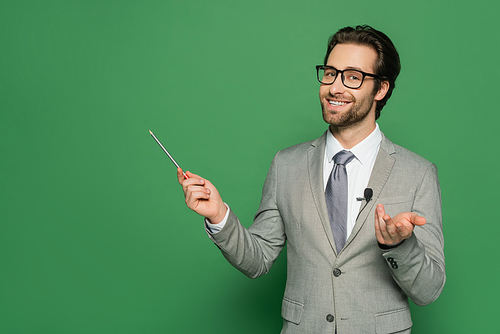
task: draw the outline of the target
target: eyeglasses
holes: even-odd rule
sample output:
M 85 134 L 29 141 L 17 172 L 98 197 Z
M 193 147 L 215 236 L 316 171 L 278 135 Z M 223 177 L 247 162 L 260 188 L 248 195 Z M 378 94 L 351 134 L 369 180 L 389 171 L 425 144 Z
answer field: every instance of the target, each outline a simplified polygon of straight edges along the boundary
M 339 70 L 331 66 L 323 65 L 316 66 L 317 74 L 317 78 L 319 82 L 323 84 L 330 85 L 334 83 L 339 73 L 341 74 L 341 79 L 344 86 L 348 88 L 355 89 L 360 88 L 363 83 L 365 77 L 367 76 L 377 78 L 381 78 L 378 76 L 373 74 L 367 73 L 357 70 L 349 69 L 343 70 Z

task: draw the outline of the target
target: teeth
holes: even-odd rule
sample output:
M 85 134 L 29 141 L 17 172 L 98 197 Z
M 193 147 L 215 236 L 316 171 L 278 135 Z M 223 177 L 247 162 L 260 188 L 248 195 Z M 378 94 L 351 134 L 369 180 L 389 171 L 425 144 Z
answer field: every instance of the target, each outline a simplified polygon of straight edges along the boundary
M 344 102 L 331 101 L 328 102 L 333 106 L 342 106 L 348 104 Z

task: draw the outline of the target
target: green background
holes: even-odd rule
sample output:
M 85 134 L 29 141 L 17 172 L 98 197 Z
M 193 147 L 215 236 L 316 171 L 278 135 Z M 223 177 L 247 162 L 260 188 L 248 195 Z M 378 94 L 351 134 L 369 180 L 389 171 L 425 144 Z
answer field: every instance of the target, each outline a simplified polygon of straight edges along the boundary
M 268 275 L 252 281 L 229 265 L 205 235 L 202 219 L 185 207 L 173 166 L 147 132 L 151 129 L 185 168 L 211 180 L 247 227 L 257 209 L 266 172 L 277 150 L 320 136 L 326 127 L 321 118 L 314 66 L 322 62 L 328 36 L 345 25 L 369 24 L 387 33 L 397 46 L 403 63 L 396 89 L 378 121 L 386 136 L 437 164 L 442 185 L 447 283 L 439 300 L 423 308 L 412 305 L 415 333 L 490 333 L 495 330 L 499 294 L 498 237 L 500 229 L 493 209 L 498 201 L 498 58 L 498 6 L 491 1 L 268 1 L 10 1 L 0 0 L 0 333 L 279 333 L 281 327 L 280 306 L 286 278 L 286 259 L 282 255 Z

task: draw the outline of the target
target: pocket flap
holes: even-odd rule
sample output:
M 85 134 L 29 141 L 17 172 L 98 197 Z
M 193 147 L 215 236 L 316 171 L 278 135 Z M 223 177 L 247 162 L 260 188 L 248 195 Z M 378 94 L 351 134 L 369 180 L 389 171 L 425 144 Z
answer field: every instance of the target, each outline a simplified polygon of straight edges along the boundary
M 296 324 L 300 324 L 302 314 L 304 305 L 298 302 L 285 298 L 284 298 L 282 303 L 282 307 L 281 314 L 284 319 L 292 323 Z
M 409 307 L 404 309 L 400 309 L 375 315 L 376 327 L 376 333 L 391 333 L 401 331 L 406 329 L 411 328 L 412 324 L 411 316 Z
M 385 205 L 388 204 L 395 204 L 404 203 L 412 201 L 412 198 L 410 194 L 406 194 L 408 195 L 395 196 L 387 197 L 382 197 L 375 199 L 376 204 L 380 203 Z

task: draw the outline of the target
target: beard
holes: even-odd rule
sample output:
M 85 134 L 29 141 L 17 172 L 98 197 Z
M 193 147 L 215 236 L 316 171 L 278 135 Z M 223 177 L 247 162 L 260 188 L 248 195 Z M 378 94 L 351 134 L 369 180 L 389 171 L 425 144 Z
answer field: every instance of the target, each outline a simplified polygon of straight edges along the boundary
M 330 104 L 324 99 L 320 99 L 321 103 L 323 118 L 325 122 L 333 126 L 341 128 L 348 127 L 360 122 L 366 118 L 369 114 L 372 108 L 375 94 L 372 93 L 363 97 L 361 100 L 356 100 L 356 98 L 351 95 L 347 97 L 338 95 L 334 95 L 328 94 L 330 98 L 338 97 L 336 98 L 347 100 L 351 102 L 350 108 L 344 112 L 342 114 L 330 111 L 325 104 Z

